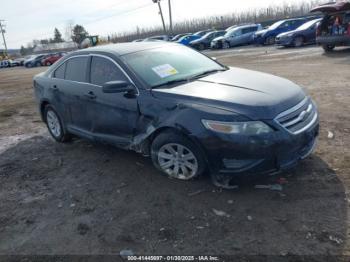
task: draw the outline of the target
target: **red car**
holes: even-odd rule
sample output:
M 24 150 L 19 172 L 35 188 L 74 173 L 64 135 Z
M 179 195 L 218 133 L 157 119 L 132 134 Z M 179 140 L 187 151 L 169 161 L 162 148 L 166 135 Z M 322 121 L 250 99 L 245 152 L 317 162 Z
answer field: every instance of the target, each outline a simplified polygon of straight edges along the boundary
M 316 37 L 316 42 L 323 47 L 326 52 L 332 51 L 336 46 L 350 46 L 350 2 L 338 2 L 334 3 L 330 3 L 318 6 L 310 11 L 313 12 L 322 12 L 324 16 L 317 30 Z
M 57 53 L 53 54 L 45 58 L 41 61 L 42 65 L 47 66 L 49 66 L 53 64 L 57 61 L 66 54 L 64 53 Z

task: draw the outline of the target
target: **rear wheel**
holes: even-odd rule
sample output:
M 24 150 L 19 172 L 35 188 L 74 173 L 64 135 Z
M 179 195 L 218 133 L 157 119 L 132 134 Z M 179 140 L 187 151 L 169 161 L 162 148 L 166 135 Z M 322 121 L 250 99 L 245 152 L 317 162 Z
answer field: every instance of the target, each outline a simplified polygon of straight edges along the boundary
M 46 123 L 49 131 L 51 135 L 56 141 L 61 142 L 66 142 L 70 140 L 71 139 L 71 135 L 69 133 L 65 131 L 63 124 L 62 126 L 62 121 L 54 109 L 49 105 L 48 104 L 45 108 L 44 117 Z
M 294 38 L 293 42 L 293 46 L 295 47 L 299 47 L 303 46 L 304 42 L 304 38 L 302 36 L 298 36 Z
M 190 180 L 202 174 L 205 169 L 205 162 L 201 152 L 195 144 L 184 135 L 174 132 L 164 132 L 155 138 L 151 146 L 151 154 L 153 165 L 169 177 L 184 180 Z
M 325 52 L 330 52 L 334 50 L 335 46 L 336 45 L 324 45 L 322 46 Z

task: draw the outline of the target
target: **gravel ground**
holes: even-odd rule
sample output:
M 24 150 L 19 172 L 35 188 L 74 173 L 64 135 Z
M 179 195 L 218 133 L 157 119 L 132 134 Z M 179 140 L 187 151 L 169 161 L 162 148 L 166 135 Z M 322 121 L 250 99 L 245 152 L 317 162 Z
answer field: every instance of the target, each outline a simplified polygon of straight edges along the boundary
M 341 49 L 329 55 L 325 55 L 320 48 L 280 49 L 273 47 L 246 47 L 206 53 L 227 65 L 242 67 L 274 74 L 287 78 L 303 86 L 319 106 L 321 130 L 316 152 L 294 169 L 279 176 L 242 185 L 236 190 L 227 191 L 215 188 L 207 177 L 195 181 L 185 182 L 168 179 L 153 168 L 150 160 L 134 153 L 78 139 L 68 144 L 55 143 L 49 136 L 37 113 L 31 86 L 32 76 L 46 68 L 23 69 L 25 68 L 0 69 L 0 254 L 49 255 L 77 254 L 81 255 L 102 254 L 118 254 L 121 250 L 130 249 L 136 254 L 180 254 L 251 255 L 258 254 L 284 256 L 293 255 L 349 255 L 348 238 L 348 200 L 350 161 L 350 49 Z M 282 191 L 254 188 L 255 183 L 264 184 L 275 183 L 281 176 L 286 182 Z

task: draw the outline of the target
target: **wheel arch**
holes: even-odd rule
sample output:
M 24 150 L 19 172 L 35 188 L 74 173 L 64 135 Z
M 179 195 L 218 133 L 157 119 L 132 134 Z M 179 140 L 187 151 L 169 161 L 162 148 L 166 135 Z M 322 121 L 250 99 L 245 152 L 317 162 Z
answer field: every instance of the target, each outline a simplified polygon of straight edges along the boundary
M 50 104 L 48 100 L 42 100 L 40 104 L 40 113 L 42 120 L 42 121 L 46 123 L 45 116 L 44 118 L 45 109 L 47 105 L 51 105 Z
M 167 132 L 172 132 L 177 133 L 184 136 L 190 140 L 198 149 L 201 153 L 205 161 L 207 168 L 209 165 L 209 163 L 207 154 L 204 148 L 198 139 L 194 136 L 186 129 L 180 126 L 163 126 L 158 128 L 153 132 L 145 139 L 147 146 L 146 145 L 147 154 L 150 154 L 152 144 L 155 138 L 161 134 Z

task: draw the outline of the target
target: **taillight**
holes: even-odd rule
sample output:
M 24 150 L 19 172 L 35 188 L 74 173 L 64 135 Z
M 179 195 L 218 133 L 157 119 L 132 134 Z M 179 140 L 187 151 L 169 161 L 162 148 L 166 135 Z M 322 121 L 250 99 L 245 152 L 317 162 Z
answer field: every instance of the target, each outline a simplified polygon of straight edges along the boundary
M 317 26 L 316 33 L 317 38 L 319 36 L 321 36 L 321 26 L 319 26 L 321 25 Z

